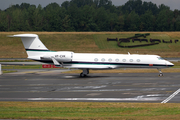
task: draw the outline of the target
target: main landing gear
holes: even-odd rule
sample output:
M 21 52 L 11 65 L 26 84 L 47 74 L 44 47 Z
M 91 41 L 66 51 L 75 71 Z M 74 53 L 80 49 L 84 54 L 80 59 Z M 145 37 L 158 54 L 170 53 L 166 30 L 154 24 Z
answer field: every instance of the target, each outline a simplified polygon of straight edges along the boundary
M 158 69 L 159 73 L 159 77 L 162 77 L 163 75 L 162 71 L 160 70 L 162 69 Z
M 86 77 L 87 75 L 88 73 L 89 75 L 89 69 L 82 69 L 83 71 L 84 72 L 80 73 L 80 77 Z

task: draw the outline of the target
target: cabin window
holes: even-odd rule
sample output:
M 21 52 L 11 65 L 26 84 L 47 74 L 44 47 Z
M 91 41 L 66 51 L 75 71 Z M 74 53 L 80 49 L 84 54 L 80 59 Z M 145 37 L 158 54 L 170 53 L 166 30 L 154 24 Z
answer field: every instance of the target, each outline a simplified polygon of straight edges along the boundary
M 103 58 L 100 60 L 103 62 L 106 60 Z
M 119 62 L 119 59 L 114 60 L 117 62 Z
M 110 58 L 107 60 L 110 62 L 113 60 Z
M 133 59 L 128 60 L 131 62 L 133 62 Z
M 98 58 L 95 58 L 94 61 L 97 62 L 98 60 Z
M 137 59 L 137 62 L 140 62 L 140 59 Z
M 73 58 L 73 53 L 71 53 L 71 58 Z
M 126 62 L 126 59 L 121 60 L 124 62 Z

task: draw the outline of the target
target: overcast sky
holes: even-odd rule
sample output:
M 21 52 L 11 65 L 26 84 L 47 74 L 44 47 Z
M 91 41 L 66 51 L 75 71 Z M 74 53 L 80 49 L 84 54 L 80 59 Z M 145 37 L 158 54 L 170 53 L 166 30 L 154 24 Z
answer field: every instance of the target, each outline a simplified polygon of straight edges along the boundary
M 42 7 L 44 7 L 50 3 L 56 2 L 57 3 L 60 5 L 65 1 L 71 1 L 69 0 L 0 0 L 0 9 L 3 10 L 7 8 L 11 5 L 15 5 L 18 4 L 20 5 L 22 3 L 26 3 L 33 4 L 37 6 L 37 5 L 41 4 Z M 177 9 L 180 10 L 180 0 L 141 0 L 144 1 L 150 2 L 151 1 L 152 3 L 156 3 L 157 5 L 164 4 L 167 6 L 169 6 L 171 10 Z M 117 6 L 125 4 L 128 0 L 111 0 L 114 5 Z

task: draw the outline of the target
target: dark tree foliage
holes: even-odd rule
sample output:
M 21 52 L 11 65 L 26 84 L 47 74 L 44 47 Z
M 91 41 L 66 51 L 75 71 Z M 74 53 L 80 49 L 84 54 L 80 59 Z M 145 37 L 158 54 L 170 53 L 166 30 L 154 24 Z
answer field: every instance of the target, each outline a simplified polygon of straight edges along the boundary
M 36 7 L 35 5 L 31 5 L 27 3 L 23 3 L 20 5 L 13 5 L 5 10 L 0 10 L 0 31 L 180 31 L 180 11 L 176 9 L 176 10 L 172 11 L 169 7 L 162 4 L 158 6 L 152 2 L 148 2 L 140 0 L 130 0 L 121 6 L 117 6 L 113 5 L 111 0 L 72 0 L 70 1 L 65 1 L 60 5 L 56 3 L 52 3 L 43 8 L 39 5 Z

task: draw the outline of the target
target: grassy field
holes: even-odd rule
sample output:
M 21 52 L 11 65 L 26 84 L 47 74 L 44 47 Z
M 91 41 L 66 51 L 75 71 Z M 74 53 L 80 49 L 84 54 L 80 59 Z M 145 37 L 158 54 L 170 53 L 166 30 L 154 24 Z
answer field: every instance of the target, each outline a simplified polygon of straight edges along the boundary
M 132 54 L 155 54 L 159 55 L 163 57 L 180 57 L 180 42 L 176 43 L 161 43 L 158 45 L 149 46 L 134 48 L 122 48 L 118 47 L 117 43 L 113 41 L 107 41 L 107 38 L 125 38 L 133 36 L 138 33 L 149 33 L 149 32 L 31 32 L 39 35 L 39 37 L 46 46 L 48 48 L 51 50 L 56 51 L 71 51 L 85 53 L 121 53 L 126 54 L 129 52 Z M 26 32 L 0 32 L 0 58 L 26 58 L 27 56 L 23 46 L 21 42 L 20 38 L 10 38 L 6 36 L 8 35 L 19 34 L 24 33 L 28 33 Z M 149 38 L 155 39 L 168 40 L 168 42 L 171 38 L 173 41 L 177 39 L 179 39 L 180 41 L 180 32 L 150 32 L 150 35 L 151 36 L 147 36 L 147 39 L 151 39 Z M 130 42 L 132 43 L 128 43 L 130 46 L 134 43 Z M 137 41 L 134 44 L 139 44 Z
M 78 119 L 82 120 L 86 119 L 93 120 L 97 119 L 98 120 L 117 120 L 121 119 L 126 120 L 145 120 L 143 119 L 150 120 L 179 120 L 180 116 L 180 104 L 165 104 L 151 103 L 153 104 L 147 103 L 112 103 L 84 102 L 0 102 L 0 118 L 3 119 Z

